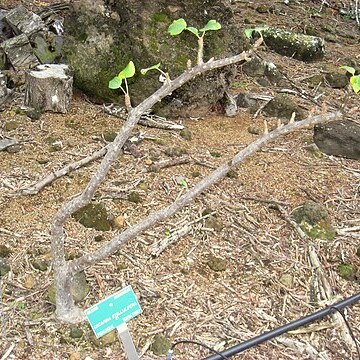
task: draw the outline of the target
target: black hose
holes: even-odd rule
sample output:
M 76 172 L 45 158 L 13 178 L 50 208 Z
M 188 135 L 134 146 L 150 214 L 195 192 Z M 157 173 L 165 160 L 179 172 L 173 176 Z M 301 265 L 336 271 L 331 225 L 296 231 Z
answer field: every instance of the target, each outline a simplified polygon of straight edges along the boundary
M 230 357 L 244 351 L 252 347 L 274 338 L 287 332 L 308 324 L 320 319 L 324 317 L 332 314 L 339 310 L 340 310 L 353 304 L 360 300 L 360 293 L 359 293 L 348 298 L 309 315 L 294 321 L 248 340 L 240 344 L 234 346 L 219 353 L 223 356 Z M 204 359 L 205 360 L 220 360 L 224 358 L 219 355 L 215 354 Z

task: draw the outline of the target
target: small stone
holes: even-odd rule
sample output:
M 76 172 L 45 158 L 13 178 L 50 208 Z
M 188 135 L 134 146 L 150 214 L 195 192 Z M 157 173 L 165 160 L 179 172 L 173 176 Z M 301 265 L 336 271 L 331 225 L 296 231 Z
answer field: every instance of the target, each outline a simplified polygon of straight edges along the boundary
M 104 240 L 105 239 L 103 235 L 97 235 L 94 237 L 94 241 L 96 242 L 100 242 Z
M 155 355 L 159 356 L 164 355 L 166 355 L 171 347 L 171 343 L 169 339 L 162 335 L 159 335 L 159 334 L 154 337 L 154 340 L 151 346 L 151 350 L 154 354 Z
M 102 135 L 105 141 L 109 142 L 113 142 L 115 139 L 117 135 L 118 134 L 114 131 L 104 131 Z
M 14 121 L 10 121 L 6 122 L 4 127 L 5 131 L 10 131 L 15 130 L 19 127 L 19 123 L 18 122 L 13 120 Z
M 39 163 L 37 164 L 44 165 L 46 164 L 49 163 L 50 160 L 46 158 L 40 158 L 35 160 Z
M 295 112 L 295 120 L 300 120 L 305 117 L 304 113 L 300 107 L 296 103 L 291 100 L 289 96 L 283 95 L 277 95 L 270 101 L 266 104 L 263 110 L 266 115 L 274 117 L 284 118 L 290 120 L 292 116 L 293 112 Z
M 214 257 L 216 256 L 211 256 L 211 258 L 206 263 L 210 269 L 216 272 L 221 272 L 226 270 L 227 268 L 227 264 L 226 260 L 220 258 Z
M 153 164 L 153 160 L 149 158 L 146 158 L 144 161 L 145 165 L 149 166 Z
M 35 121 L 40 119 L 42 114 L 41 110 L 33 108 L 31 108 L 25 111 L 26 116 L 30 118 L 30 119 Z
M 32 274 L 28 275 L 25 279 L 24 283 L 24 287 L 28 289 L 33 289 L 33 288 L 35 285 L 35 278 Z
M 76 326 L 72 326 L 74 327 L 71 327 L 69 335 L 71 338 L 78 339 L 82 337 L 84 333 L 82 329 Z
M 188 128 L 185 128 L 181 130 L 180 135 L 183 138 L 188 141 L 191 141 L 192 137 L 192 133 L 191 132 Z
M 91 203 L 76 211 L 72 216 L 84 226 L 88 228 L 92 228 L 101 231 L 109 231 L 111 228 L 111 222 L 108 214 L 106 209 L 104 205 L 100 203 Z
M 214 216 L 210 215 L 205 221 L 205 227 L 208 228 L 214 229 L 216 231 L 221 231 L 223 227 L 223 223 L 218 219 Z
M 9 256 L 12 252 L 12 250 L 8 247 L 6 245 L 0 244 L 0 257 L 6 258 L 9 257 Z
M 262 4 L 258 6 L 257 5 L 256 10 L 257 12 L 262 14 L 267 13 L 269 13 L 270 9 L 270 6 L 269 6 L 265 4 Z
M 323 205 L 316 203 L 312 201 L 308 201 L 297 208 L 293 211 L 292 216 L 296 222 L 300 225 L 301 229 L 310 237 L 314 239 L 332 240 L 336 237 L 336 232 L 331 225 L 327 210 Z
M 134 191 L 135 192 L 132 192 L 128 195 L 127 200 L 136 204 L 140 203 L 142 202 L 142 198 L 141 198 L 140 194 Z
M 247 130 L 248 130 L 249 133 L 255 135 L 259 135 L 262 131 L 261 129 L 255 126 L 249 126 Z
M 11 269 L 10 266 L 6 260 L 6 259 L 0 257 L 0 277 L 6 275 L 10 270 Z
M 345 263 L 338 265 L 337 270 L 339 276 L 346 280 L 351 281 L 356 280 L 357 271 L 356 267 L 351 264 Z
M 93 333 L 92 331 L 89 337 L 90 337 L 90 341 L 96 346 L 100 348 L 102 348 L 110 345 L 117 342 L 118 340 L 117 332 L 114 330 L 106 334 L 99 339 L 97 339 Z
M 69 356 L 69 360 L 81 360 L 81 354 L 78 352 L 71 352 Z
M 178 157 L 183 155 L 188 153 L 187 152 L 186 149 L 185 149 L 178 147 L 170 147 L 165 150 L 165 154 L 171 157 Z
M 215 151 L 211 151 L 210 154 L 212 157 L 216 158 L 220 158 L 222 156 L 221 153 Z
M 46 261 L 38 259 L 36 259 L 32 261 L 32 266 L 36 269 L 42 271 L 46 271 L 48 267 L 48 263 Z
M 281 284 L 288 288 L 292 288 L 294 284 L 294 279 L 292 275 L 290 274 L 285 274 L 281 276 L 279 280 Z
M 203 217 L 207 215 L 211 214 L 215 211 L 209 207 L 206 208 L 206 209 L 202 211 L 202 215 Z
M 117 216 L 114 220 L 114 227 L 118 229 L 122 229 L 124 227 L 125 223 L 125 219 L 123 215 L 121 215 Z
M 21 145 L 17 144 L 13 145 L 12 145 L 6 148 L 6 151 L 9 153 L 17 153 L 21 151 Z
M 56 140 L 59 140 L 54 137 L 50 135 L 51 136 L 49 136 L 44 139 L 44 143 L 48 145 L 54 145 L 52 144 L 58 141 Z
M 344 88 L 348 86 L 349 84 L 349 80 L 346 74 L 341 73 L 337 72 L 333 72 L 331 73 L 327 73 L 325 76 L 326 79 L 329 84 L 332 88 Z
M 227 174 L 226 175 L 227 178 L 234 179 L 238 178 L 238 173 L 234 170 L 229 170 Z

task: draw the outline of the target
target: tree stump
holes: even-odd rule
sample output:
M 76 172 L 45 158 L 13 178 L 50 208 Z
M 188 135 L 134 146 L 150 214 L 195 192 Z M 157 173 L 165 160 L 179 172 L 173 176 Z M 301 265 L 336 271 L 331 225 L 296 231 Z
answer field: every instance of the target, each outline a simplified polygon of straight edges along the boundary
M 66 113 L 69 109 L 72 96 L 73 78 L 70 74 L 68 66 L 63 64 L 46 64 L 37 66 L 35 70 L 29 71 L 26 75 L 25 101 L 24 101 L 25 105 L 35 108 L 41 111 L 51 111 L 55 112 Z

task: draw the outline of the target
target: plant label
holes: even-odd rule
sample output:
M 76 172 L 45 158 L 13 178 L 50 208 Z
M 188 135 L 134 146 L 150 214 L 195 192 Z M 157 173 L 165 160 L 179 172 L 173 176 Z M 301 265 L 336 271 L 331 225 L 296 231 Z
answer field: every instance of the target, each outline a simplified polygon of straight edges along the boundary
M 142 310 L 135 294 L 131 286 L 130 285 L 126 287 L 84 311 L 85 314 L 97 338 L 101 337 L 124 324 L 131 319 L 142 313 Z

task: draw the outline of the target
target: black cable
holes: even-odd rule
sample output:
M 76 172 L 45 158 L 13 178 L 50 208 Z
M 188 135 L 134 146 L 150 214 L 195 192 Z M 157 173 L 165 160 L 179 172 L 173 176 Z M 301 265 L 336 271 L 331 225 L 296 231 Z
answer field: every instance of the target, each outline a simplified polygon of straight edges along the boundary
M 217 360 L 224 359 L 220 356 L 230 357 L 234 355 L 244 351 L 252 347 L 274 338 L 287 332 L 298 328 L 313 322 L 331 314 L 339 310 L 349 306 L 360 300 L 360 293 L 352 296 L 332 305 L 307 316 L 291 322 L 275 329 L 265 333 L 257 336 L 244 342 L 234 346 L 221 352 L 221 356 L 217 355 L 213 355 L 203 360 Z
M 172 354 L 175 347 L 176 346 L 183 343 L 188 343 L 198 345 L 205 348 L 221 357 L 219 358 L 222 359 L 228 360 L 228 358 L 224 355 L 214 349 L 203 343 L 197 341 L 189 340 L 181 340 L 176 342 L 171 346 L 171 348 L 169 351 L 167 358 L 167 360 L 171 360 L 172 358 Z
M 336 308 L 337 307 L 331 306 L 331 308 L 335 309 L 342 317 L 346 325 L 351 337 L 355 344 L 358 356 L 358 359 L 360 360 L 360 351 L 358 343 L 355 337 L 351 327 L 343 312 Z

